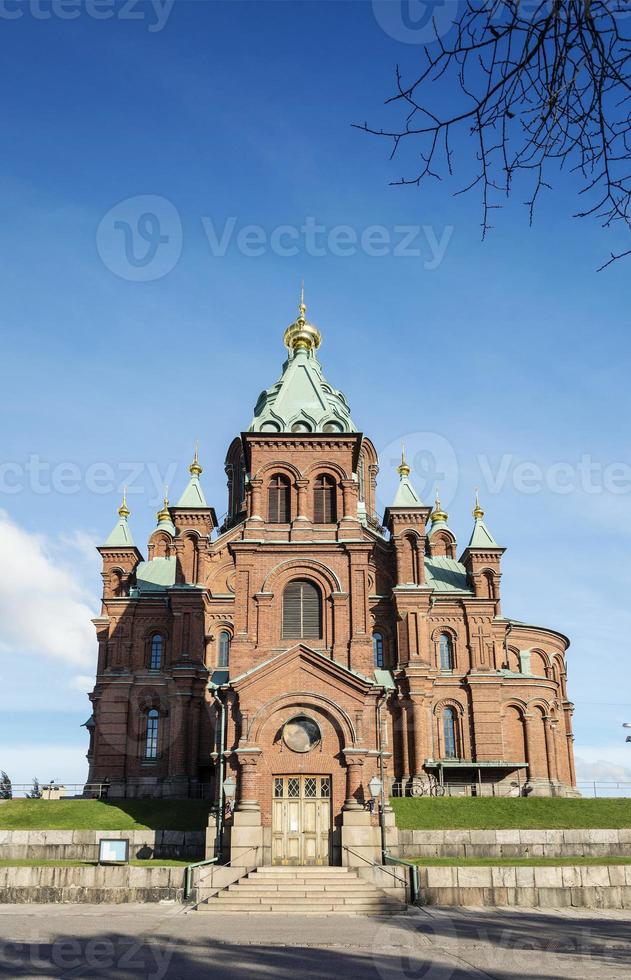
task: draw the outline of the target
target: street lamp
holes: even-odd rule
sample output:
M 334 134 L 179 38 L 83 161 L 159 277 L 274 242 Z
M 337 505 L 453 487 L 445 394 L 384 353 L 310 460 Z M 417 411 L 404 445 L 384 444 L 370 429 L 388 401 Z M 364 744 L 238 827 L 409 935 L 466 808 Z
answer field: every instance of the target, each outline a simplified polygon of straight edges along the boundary
M 382 788 L 382 781 L 375 775 L 371 780 L 369 784 L 369 789 L 372 799 L 377 800 L 381 796 Z
M 236 789 L 237 785 L 234 776 L 230 775 L 224 780 L 223 787 L 224 795 L 227 801 L 230 802 L 234 799 L 236 793 Z

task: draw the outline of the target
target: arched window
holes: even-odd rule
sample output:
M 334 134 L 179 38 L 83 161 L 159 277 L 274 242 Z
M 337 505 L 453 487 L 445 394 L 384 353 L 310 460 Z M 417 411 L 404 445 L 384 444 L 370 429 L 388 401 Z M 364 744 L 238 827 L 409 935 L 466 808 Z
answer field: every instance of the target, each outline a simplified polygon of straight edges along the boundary
M 454 669 L 453 646 L 451 636 L 447 633 L 441 633 L 439 643 L 440 667 L 441 671 L 450 671 Z
M 229 665 L 229 661 L 231 638 L 230 633 L 226 630 L 222 630 L 219 635 L 217 665 L 220 668 L 227 668 Z
M 163 644 L 163 637 L 159 634 L 155 634 L 152 638 L 150 652 L 150 670 L 160 670 L 162 666 Z
M 270 523 L 288 523 L 290 520 L 290 481 L 286 476 L 279 474 L 272 477 L 269 485 L 268 496 L 268 519 Z
M 443 723 L 444 755 L 445 758 L 458 758 L 457 743 L 456 718 L 455 709 L 448 707 L 443 710 Z
M 159 720 L 159 712 L 155 709 L 151 709 L 147 714 L 146 736 L 145 743 L 145 758 L 149 760 L 155 760 L 158 756 L 158 742 Z
M 289 583 L 286 587 L 283 594 L 283 605 L 282 634 L 283 638 L 295 639 L 306 638 L 321 638 L 322 634 L 321 595 L 319 589 L 309 581 L 297 580 Z
M 314 522 L 320 524 L 335 523 L 337 519 L 336 492 L 336 484 L 334 479 L 327 475 L 323 474 L 316 479 L 314 491 Z
M 379 632 L 375 632 L 373 635 L 373 652 L 374 666 L 377 668 L 384 668 L 384 652 L 383 635 Z

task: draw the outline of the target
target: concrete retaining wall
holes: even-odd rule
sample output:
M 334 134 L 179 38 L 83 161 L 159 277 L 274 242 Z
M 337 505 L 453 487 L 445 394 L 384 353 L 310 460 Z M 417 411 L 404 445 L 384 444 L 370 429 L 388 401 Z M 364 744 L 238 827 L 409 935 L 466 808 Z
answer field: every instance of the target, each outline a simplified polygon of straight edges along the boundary
M 520 867 L 436 867 L 420 868 L 420 905 L 465 906 L 519 906 L 542 907 L 631 908 L 631 866 L 614 866 Z
M 432 831 L 399 829 L 399 846 L 391 848 L 394 855 L 406 859 L 425 857 L 569 857 L 583 856 L 598 857 L 613 855 L 631 856 L 631 829 L 611 830 L 448 830 Z
M 119 831 L 35 831 L 0 831 L 0 859 L 64 860 L 98 860 L 98 842 L 100 838 L 128 839 L 130 843 L 130 858 L 147 859 L 155 858 L 164 859 L 203 860 L 205 848 L 205 831 L 194 831 L 190 832 L 151 830 Z
M 0 867 L 0 903 L 99 903 L 116 904 L 138 902 L 181 901 L 183 897 L 184 867 L 165 867 L 153 868 L 122 866 L 109 867 Z

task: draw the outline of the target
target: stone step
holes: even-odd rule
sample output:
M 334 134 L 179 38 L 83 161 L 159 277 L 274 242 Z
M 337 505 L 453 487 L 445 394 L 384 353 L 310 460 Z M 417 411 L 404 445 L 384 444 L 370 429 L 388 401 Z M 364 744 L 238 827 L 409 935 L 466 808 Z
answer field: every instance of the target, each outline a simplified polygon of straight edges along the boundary
M 236 882 L 228 886 L 229 890 L 239 889 L 247 893 L 284 894 L 290 895 L 295 894 L 319 895 L 330 892 L 342 891 L 350 893 L 361 892 L 373 893 L 373 890 L 368 883 L 358 881 L 345 883 L 333 884 L 329 883 L 316 885 L 306 884 L 264 884 L 258 881 L 248 881 Z
M 315 893 L 306 890 L 298 892 L 294 891 L 272 891 L 268 889 L 260 888 L 240 889 L 230 885 L 224 893 L 232 897 L 236 895 L 241 896 L 246 900 L 252 899 L 266 899 L 277 902 L 288 902 L 296 900 L 309 901 L 314 903 L 322 901 L 329 901 L 333 899 L 360 898 L 364 897 L 370 898 L 374 897 L 375 893 L 369 889 L 329 889 Z
M 247 879 L 240 879 L 243 881 L 260 883 L 265 887 L 287 886 L 294 885 L 301 887 L 313 887 L 315 888 L 328 885 L 335 887 L 341 887 L 351 884 L 361 883 L 365 880 L 350 876 L 340 877 L 315 877 L 311 878 L 307 877 L 278 877 L 249 875 Z
M 214 902 L 246 905 L 273 904 L 279 907 L 308 907 L 315 908 L 332 904 L 341 906 L 359 904 L 363 905 L 398 904 L 397 900 L 378 893 L 371 895 L 337 895 L 333 893 L 327 896 L 313 898 L 308 896 L 298 897 L 281 896 L 275 899 L 265 895 L 246 895 L 236 892 L 224 892 L 219 893 L 215 898 L 208 900 Z
M 317 911 L 310 907 L 300 907 L 265 904 L 249 907 L 237 904 L 224 903 L 220 905 L 209 901 L 198 906 L 198 911 L 206 911 L 215 914 L 229 913 L 254 914 L 304 915 L 306 917 L 316 915 L 339 915 L 358 916 L 362 915 L 371 916 L 391 916 L 405 913 L 405 906 L 400 905 L 396 908 L 392 906 L 377 907 L 373 905 L 367 906 L 340 906 L 332 903 L 327 907 L 323 906 L 318 908 Z
M 290 875 L 295 873 L 313 875 L 323 874 L 338 875 L 345 875 L 353 872 L 347 867 L 322 865 L 316 866 L 279 865 L 273 866 L 261 866 L 256 869 L 256 874 L 269 875 L 267 874 L 278 875 Z

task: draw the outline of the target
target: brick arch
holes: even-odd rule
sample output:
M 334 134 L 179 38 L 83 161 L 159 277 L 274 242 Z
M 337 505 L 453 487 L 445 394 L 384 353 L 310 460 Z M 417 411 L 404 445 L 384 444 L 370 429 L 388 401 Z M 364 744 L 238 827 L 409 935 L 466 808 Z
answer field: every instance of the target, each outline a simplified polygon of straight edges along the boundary
M 260 467 L 254 476 L 257 479 L 268 479 L 277 473 L 287 476 L 295 481 L 303 478 L 301 472 L 296 466 L 284 459 L 279 459 L 274 461 L 266 463 Z
M 328 460 L 321 460 L 311 464 L 304 472 L 304 477 L 311 480 L 314 474 L 317 475 L 324 474 L 336 478 L 336 481 L 348 479 L 349 475 L 340 465 Z
M 153 531 L 149 539 L 149 558 L 158 557 L 171 557 L 174 551 L 174 540 L 172 535 L 163 529 Z
M 512 707 L 517 709 L 524 713 L 528 712 L 528 703 L 524 700 L 516 697 L 512 697 L 502 703 L 501 708 L 502 713 L 506 708 Z
M 432 710 L 434 715 L 437 717 L 442 714 L 443 710 L 448 707 L 456 708 L 458 711 L 461 717 L 464 717 L 466 710 L 464 705 L 456 698 L 445 697 L 434 704 Z
M 506 651 L 506 658 L 509 670 L 514 670 L 514 672 L 521 673 L 522 671 L 520 655 L 520 650 L 516 647 L 507 644 Z M 512 662 L 514 665 L 514 669 L 511 665 Z
M 550 710 L 550 705 L 539 696 L 535 696 L 527 701 L 527 708 L 528 712 L 532 712 L 534 710 L 541 710 L 544 716 L 549 716 Z
M 289 580 L 299 577 L 311 579 L 324 590 L 325 595 L 334 592 L 343 592 L 344 590 L 337 575 L 323 563 L 312 559 L 298 559 L 292 558 L 280 563 L 269 572 L 260 591 L 268 593 L 274 593 L 278 590 L 282 590 Z
M 226 591 L 233 591 L 228 584 L 228 578 L 235 570 L 235 562 L 231 560 L 221 565 L 217 568 L 212 568 L 205 580 L 205 584 L 211 593 L 214 591 L 212 586 L 225 581 Z
M 531 656 L 531 671 L 534 676 L 542 676 L 547 677 L 550 664 L 549 657 L 544 651 L 539 648 L 534 648 L 530 650 Z M 533 662 L 535 658 L 539 658 L 543 666 L 543 674 L 536 673 Z M 535 661 L 537 668 L 541 665 Z
M 321 694 L 308 691 L 284 692 L 276 695 L 260 706 L 250 721 L 249 734 L 249 741 L 256 743 L 260 737 L 263 727 L 275 712 L 294 706 L 307 714 L 309 710 L 309 702 L 329 717 L 334 727 L 339 728 L 344 737 L 341 749 L 355 745 L 357 738 L 356 729 L 348 713 L 338 704 L 333 700 Z
M 142 688 L 136 696 L 136 705 L 138 712 L 144 715 L 150 710 L 155 709 L 159 711 L 161 717 L 168 717 L 169 713 L 168 702 L 165 696 L 161 695 L 159 691 L 149 688 Z

